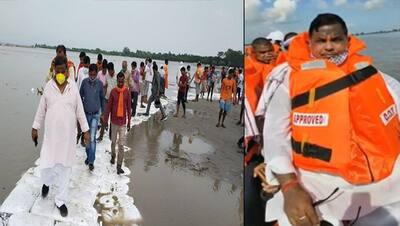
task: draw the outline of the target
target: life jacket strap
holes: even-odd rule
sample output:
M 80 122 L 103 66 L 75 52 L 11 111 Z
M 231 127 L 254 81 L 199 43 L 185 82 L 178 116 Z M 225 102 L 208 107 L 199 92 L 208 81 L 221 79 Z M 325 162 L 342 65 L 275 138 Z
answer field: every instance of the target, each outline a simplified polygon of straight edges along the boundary
M 369 78 L 378 72 L 376 68 L 371 65 L 363 68 L 355 71 L 347 75 L 326 84 L 321 86 L 317 87 L 314 92 L 308 91 L 300 94 L 292 98 L 291 102 L 292 106 L 292 110 L 293 109 L 310 103 L 310 95 L 314 95 L 313 102 L 330 95 L 349 87 L 353 86 L 362 82 Z
M 330 161 L 332 153 L 332 149 L 331 149 L 317 145 L 306 142 L 299 142 L 297 141 L 292 137 L 291 141 L 292 145 L 292 149 L 293 149 L 295 153 L 303 155 L 303 157 L 306 157 L 313 158 L 328 162 Z

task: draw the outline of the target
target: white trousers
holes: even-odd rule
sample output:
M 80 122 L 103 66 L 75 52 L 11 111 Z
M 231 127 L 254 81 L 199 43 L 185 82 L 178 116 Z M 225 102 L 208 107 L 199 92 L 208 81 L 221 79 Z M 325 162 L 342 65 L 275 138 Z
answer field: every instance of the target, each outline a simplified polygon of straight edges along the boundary
M 56 165 L 50 168 L 45 168 L 41 170 L 41 177 L 42 181 L 46 186 L 50 186 L 57 185 L 58 187 L 58 191 L 56 192 L 55 199 L 55 204 L 59 207 L 66 203 L 68 199 L 69 188 L 69 184 L 72 168 L 70 167 L 66 167 L 61 164 L 56 164 Z

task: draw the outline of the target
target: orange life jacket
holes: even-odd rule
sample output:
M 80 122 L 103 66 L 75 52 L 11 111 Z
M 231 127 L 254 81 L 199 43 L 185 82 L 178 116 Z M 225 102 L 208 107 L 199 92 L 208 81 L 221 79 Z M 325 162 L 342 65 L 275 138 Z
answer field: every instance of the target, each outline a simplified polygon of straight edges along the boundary
M 273 68 L 273 65 L 260 62 L 255 59 L 254 54 L 249 54 L 251 55 L 245 57 L 245 75 L 244 73 L 245 79 L 245 95 L 248 102 L 253 113 L 254 114 L 256 110 L 258 102 L 262 92 L 264 84 L 267 78 L 267 76 Z M 247 164 L 251 160 L 254 155 L 259 154 L 259 144 L 255 144 L 247 150 L 244 160 Z M 245 137 L 245 147 L 248 147 L 248 141 L 253 137 Z
M 275 65 L 278 65 L 283 63 L 287 61 L 286 59 L 287 57 L 287 52 L 286 52 L 280 51 L 282 52 L 279 52 L 277 59 L 275 61 Z
M 245 56 L 248 56 L 252 54 L 253 52 L 252 46 L 246 46 L 245 49 Z
M 327 173 L 340 176 L 350 183 L 355 184 L 367 184 L 382 180 L 391 174 L 400 150 L 399 121 L 394 101 L 388 90 L 381 74 L 371 65 L 372 61 L 369 57 L 362 56 L 357 53 L 365 48 L 364 43 L 354 37 L 350 38 L 348 59 L 339 67 L 325 60 L 311 60 L 307 42 L 308 36 L 305 32 L 294 39 L 289 50 L 288 61 L 292 69 L 290 77 L 290 93 L 292 105 L 291 118 L 293 161 L 296 167 L 310 171 Z
M 245 57 L 245 95 L 248 100 L 253 112 L 255 112 L 263 87 L 268 75 L 274 66 L 270 64 L 267 64 L 257 61 L 253 55 Z
M 168 65 L 166 64 L 164 64 L 164 88 L 167 89 L 168 89 Z

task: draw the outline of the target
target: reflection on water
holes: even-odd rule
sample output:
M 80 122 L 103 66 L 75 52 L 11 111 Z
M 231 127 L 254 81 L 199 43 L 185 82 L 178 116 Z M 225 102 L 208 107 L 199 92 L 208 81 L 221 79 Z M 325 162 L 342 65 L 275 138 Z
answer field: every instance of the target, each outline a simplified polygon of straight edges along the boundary
M 217 226 L 236 225 L 241 225 L 243 221 L 242 206 L 242 185 L 231 183 L 213 173 L 209 156 L 214 153 L 213 147 L 203 140 L 197 137 L 185 136 L 178 133 L 172 133 L 166 130 L 162 123 L 152 117 L 146 122 L 132 129 L 128 139 L 128 146 L 133 149 L 125 155 L 125 165 L 132 170 L 130 190 L 134 195 L 135 203 L 140 210 L 144 220 L 141 225 L 147 226 L 158 225 L 174 225 L 178 226 L 197 225 L 213 225 Z

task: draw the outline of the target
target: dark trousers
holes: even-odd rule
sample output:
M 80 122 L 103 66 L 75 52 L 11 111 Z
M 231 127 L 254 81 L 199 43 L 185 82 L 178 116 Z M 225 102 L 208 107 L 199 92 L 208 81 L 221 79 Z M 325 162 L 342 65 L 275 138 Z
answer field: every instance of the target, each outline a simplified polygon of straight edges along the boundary
M 212 99 L 214 87 L 214 82 L 211 82 L 208 88 L 208 91 L 207 100 L 209 97 L 210 96 L 211 101 Z M 211 97 L 210 95 L 211 92 Z
M 165 94 L 165 79 L 162 77 L 160 77 L 160 94 L 163 95 Z
M 271 225 L 265 222 L 265 210 L 266 202 L 261 198 L 260 193 L 262 189 L 260 180 L 253 177 L 253 171 L 255 167 L 259 164 L 263 162 L 262 158 L 257 157 L 253 157 L 252 161 L 245 167 L 244 176 L 244 201 L 245 199 L 244 208 L 245 220 L 244 225 L 255 226 L 264 226 Z
M 178 108 L 179 106 L 182 102 L 182 106 L 183 108 L 185 113 L 186 108 L 185 103 L 185 92 L 178 91 L 177 102 Z
M 149 99 L 148 98 L 147 105 L 146 114 L 149 114 L 151 105 L 153 101 L 155 101 L 157 99 L 155 95 L 152 94 Z M 161 104 L 160 102 L 160 110 L 162 114 L 163 118 L 166 114 L 165 113 L 165 111 L 162 105 Z
M 138 98 L 139 93 L 137 92 L 131 92 L 131 96 L 132 110 L 132 116 L 133 118 L 136 114 L 136 110 Z
M 190 86 L 188 85 L 187 84 L 185 95 L 185 101 L 187 102 L 188 91 L 189 91 Z
M 102 117 L 100 120 L 101 122 L 101 128 L 99 136 L 99 139 L 103 139 L 103 137 L 105 129 L 107 126 L 103 121 Z M 111 140 L 111 127 L 108 127 L 109 131 L 109 136 Z M 106 98 L 105 100 L 104 103 L 105 101 L 104 106 L 106 107 L 108 103 L 108 101 Z
M 236 99 L 240 100 L 241 94 L 241 88 L 239 87 L 237 87 L 237 96 L 238 98 Z

